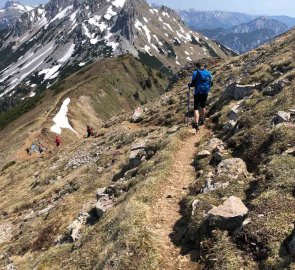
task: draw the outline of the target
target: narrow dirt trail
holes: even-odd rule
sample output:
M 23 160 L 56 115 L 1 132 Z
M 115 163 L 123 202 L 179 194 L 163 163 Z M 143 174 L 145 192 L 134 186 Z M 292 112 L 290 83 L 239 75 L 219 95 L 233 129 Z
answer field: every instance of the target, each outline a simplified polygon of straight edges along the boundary
M 196 175 L 194 167 L 191 165 L 197 150 L 195 144 L 203 138 L 209 131 L 205 129 L 201 129 L 197 134 L 193 134 L 183 142 L 180 148 L 174 155 L 168 179 L 164 182 L 165 186 L 160 187 L 161 195 L 155 204 L 153 219 L 155 228 L 155 233 L 161 244 L 163 264 L 162 269 L 169 270 L 188 270 L 186 269 L 194 270 L 201 269 L 197 263 L 191 261 L 189 257 L 181 255 L 181 248 L 174 245 L 171 239 L 171 236 L 174 232 L 174 227 L 177 221 L 181 219 L 180 206 L 180 202 L 188 192 L 188 186 L 196 181 Z

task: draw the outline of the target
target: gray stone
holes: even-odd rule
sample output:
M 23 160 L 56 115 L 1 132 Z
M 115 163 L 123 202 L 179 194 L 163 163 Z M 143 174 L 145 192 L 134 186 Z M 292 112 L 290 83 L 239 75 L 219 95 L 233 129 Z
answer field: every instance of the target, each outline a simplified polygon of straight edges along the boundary
M 8 263 L 10 264 L 6 265 L 6 270 L 17 270 L 17 267 L 12 263 Z
M 223 230 L 234 230 L 241 226 L 245 217 L 248 213 L 248 209 L 247 208 L 239 198 L 232 196 L 226 200 L 223 204 L 217 207 L 213 207 L 208 213 L 208 220 L 210 225 L 214 227 L 216 227 Z
M 240 115 L 238 115 L 240 111 L 239 106 L 240 108 L 240 104 L 235 105 L 232 109 L 231 109 L 229 114 L 230 120 L 235 121 L 237 121 L 239 116 Z
M 221 140 L 217 138 L 214 138 L 210 140 L 205 147 L 205 149 L 209 151 L 213 151 L 215 149 L 220 149 L 218 150 L 224 149 L 224 145 L 222 141 Z
M 280 111 L 279 111 L 276 116 L 272 119 L 272 124 L 277 125 L 285 122 L 289 122 L 291 119 L 291 114 L 290 112 Z
M 288 149 L 283 153 L 284 156 L 289 155 L 295 156 L 295 147 L 292 147 Z
M 198 152 L 196 156 L 199 160 L 200 159 L 210 156 L 211 154 L 208 150 L 205 150 Z
M 263 95 L 268 96 L 274 96 L 280 93 L 284 88 L 288 83 L 289 85 L 289 81 L 285 80 L 281 80 L 276 82 L 275 82 L 270 85 L 264 89 L 263 88 L 263 92 L 262 90 Z
M 220 162 L 217 168 L 217 175 L 222 177 L 223 176 L 228 177 L 232 179 L 236 179 L 240 176 L 242 175 L 247 176 L 248 174 L 247 168 L 245 163 L 242 159 L 238 158 L 233 158 L 229 159 L 226 159 Z
M 87 220 L 88 219 L 90 215 L 86 212 L 81 212 L 78 216 L 76 220 L 75 220 L 67 227 L 66 231 L 66 235 L 70 236 L 73 241 L 76 241 L 80 239 L 81 238 L 81 234 L 80 233 L 83 226 L 84 225 L 86 224 Z
M 36 212 L 37 216 L 40 216 L 48 214 L 48 213 L 55 205 L 56 204 L 52 204 L 50 205 L 49 205 L 45 208 L 39 211 Z
M 223 128 L 225 129 L 223 130 L 234 130 L 237 124 L 237 122 L 233 120 L 230 120 L 225 123 Z
M 134 123 L 138 123 L 142 121 L 143 119 L 143 113 L 144 113 L 142 108 L 141 107 L 137 107 L 139 108 L 136 108 L 132 116 L 131 117 L 130 122 Z
M 140 140 L 132 144 L 129 159 L 129 164 L 131 169 L 138 167 L 145 159 L 146 153 L 145 142 L 144 140 Z
M 221 183 L 223 182 L 215 182 L 214 179 L 208 178 L 207 180 L 206 178 L 205 184 L 201 191 L 203 193 L 209 193 L 219 189 L 225 189 L 229 186 L 229 182 Z
M 100 218 L 104 215 L 106 211 L 114 205 L 114 200 L 109 197 L 110 196 L 105 196 L 98 200 L 96 204 L 96 209 L 98 217 Z
M 103 188 L 101 188 L 97 189 L 96 193 L 96 197 L 98 201 L 99 199 L 106 196 L 107 195 L 106 190 L 108 188 L 105 187 Z
M 225 98 L 229 98 L 234 99 L 236 100 L 245 98 L 247 96 L 251 95 L 254 91 L 255 89 L 259 89 L 261 86 L 261 84 L 243 85 L 241 85 L 237 83 L 233 83 L 229 85 L 228 85 L 224 92 L 223 91 L 222 96 Z
M 12 224 L 8 223 L 1 223 L 0 226 L 0 244 L 2 244 L 3 243 L 11 240 L 12 236 L 13 227 Z
M 28 221 L 33 219 L 36 218 L 36 215 L 34 211 L 32 209 L 30 212 L 26 214 L 23 218 L 24 221 Z

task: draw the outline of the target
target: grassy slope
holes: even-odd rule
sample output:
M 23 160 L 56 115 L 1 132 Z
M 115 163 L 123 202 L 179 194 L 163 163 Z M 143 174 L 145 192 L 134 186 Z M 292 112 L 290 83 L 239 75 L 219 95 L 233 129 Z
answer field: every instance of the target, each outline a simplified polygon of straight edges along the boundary
M 14 151 L 25 147 L 40 136 L 45 136 L 44 143 L 50 148 L 50 144 L 54 136 L 47 131 L 53 124 L 52 119 L 59 109 L 65 97 L 71 97 L 71 103 L 69 107 L 69 118 L 73 127 L 80 133 L 80 136 L 85 133 L 85 125 L 90 124 L 97 129 L 102 125 L 104 121 L 122 112 L 127 111 L 160 95 L 166 87 L 167 83 L 167 78 L 158 72 L 153 71 L 145 66 L 129 54 L 118 58 L 108 59 L 94 63 L 67 78 L 58 84 L 53 86 L 37 104 L 37 106 L 19 118 L 6 128 L 0 131 L 1 137 L 0 147 L 3 149 L 0 155 L 4 157 L 0 160 L 0 166 L 14 158 Z M 67 133 L 63 140 L 70 141 L 79 139 L 72 134 Z
M 18 160 L 2 171 L 0 176 L 1 188 L 0 195 L 3 199 L 0 204 L 1 214 L 0 223 L 15 223 L 13 242 L 2 243 L 0 248 L 9 254 L 20 269 L 30 269 L 36 267 L 40 269 L 111 269 L 159 269 L 161 264 L 161 251 L 157 241 L 149 229 L 149 214 L 159 186 L 163 182 L 168 171 L 171 157 L 181 141 L 187 134 L 183 131 L 175 137 L 166 133 L 172 126 L 183 123 L 183 115 L 185 108 L 185 94 L 175 90 L 148 105 L 144 121 L 139 125 L 132 125 L 128 121 L 130 114 L 124 114 L 105 123 L 110 127 L 101 130 L 101 136 L 93 140 L 70 142 L 58 152 L 48 153 L 42 158 L 35 158 Z M 113 176 L 125 166 L 128 160 L 131 143 L 138 138 L 147 138 L 148 147 L 152 152 L 149 160 L 141 165 L 134 175 L 129 177 L 124 181 L 116 184 L 128 192 L 118 197 L 117 205 L 98 223 L 83 228 L 82 239 L 77 243 L 58 246 L 54 245 L 54 239 L 65 231 L 66 227 L 73 221 L 84 205 L 94 200 L 96 188 L 109 185 Z M 94 154 L 101 151 L 98 161 L 80 167 L 76 169 L 66 169 L 66 164 L 80 151 Z M 36 212 L 51 204 L 56 194 L 62 194 L 55 207 L 46 215 L 41 215 L 26 222 L 23 221 L 24 216 L 32 211 Z M 103 168 L 103 172 L 98 172 L 97 168 Z M 37 179 L 33 174 L 39 172 Z M 33 187 L 37 180 L 37 188 Z

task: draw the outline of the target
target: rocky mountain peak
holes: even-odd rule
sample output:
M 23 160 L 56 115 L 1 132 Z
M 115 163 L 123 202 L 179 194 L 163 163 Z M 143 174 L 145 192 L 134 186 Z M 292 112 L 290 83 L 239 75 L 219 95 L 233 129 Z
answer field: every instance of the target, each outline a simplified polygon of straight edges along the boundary
M 7 9 L 8 9 L 15 6 L 16 5 L 21 5 L 21 3 L 19 1 L 15 0 L 8 0 L 6 3 L 4 8 Z

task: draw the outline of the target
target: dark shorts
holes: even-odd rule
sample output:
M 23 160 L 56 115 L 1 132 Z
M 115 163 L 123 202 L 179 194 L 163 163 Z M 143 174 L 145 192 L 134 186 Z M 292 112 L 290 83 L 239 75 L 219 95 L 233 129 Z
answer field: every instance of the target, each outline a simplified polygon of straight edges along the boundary
M 207 97 L 208 99 L 208 94 L 198 94 L 194 95 L 194 110 L 199 110 L 200 108 L 204 108 L 206 107 Z

